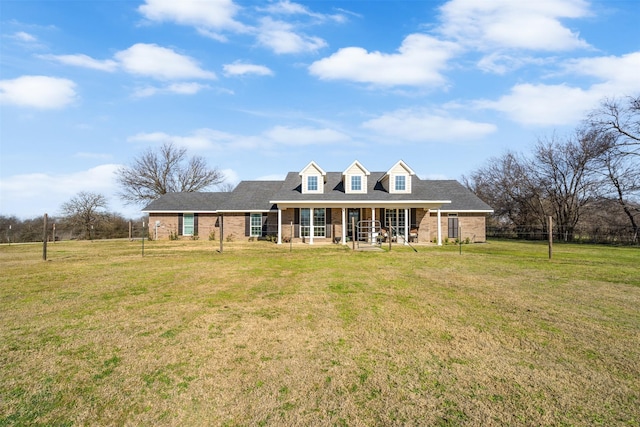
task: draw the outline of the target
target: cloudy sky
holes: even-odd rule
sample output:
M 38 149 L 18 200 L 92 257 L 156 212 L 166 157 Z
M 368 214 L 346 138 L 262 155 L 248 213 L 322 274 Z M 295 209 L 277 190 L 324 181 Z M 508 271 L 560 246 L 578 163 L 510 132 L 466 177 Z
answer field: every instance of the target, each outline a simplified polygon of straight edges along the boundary
M 81 190 L 101 193 L 108 197 L 110 210 L 137 217 L 140 207 L 121 205 L 113 172 L 148 148 L 171 142 L 203 157 L 226 174 L 228 181 L 283 178 L 288 171 L 299 171 L 312 160 L 328 171 L 342 171 L 356 159 L 371 171 L 386 170 L 401 158 L 423 178 L 460 178 L 506 150 L 527 151 L 540 136 L 567 135 L 602 98 L 640 94 L 640 3 L 636 0 L 566 0 L 284 1 L 180 0 L 112 1 L 0 0 L 0 214 L 26 218 L 59 213 L 59 206 Z

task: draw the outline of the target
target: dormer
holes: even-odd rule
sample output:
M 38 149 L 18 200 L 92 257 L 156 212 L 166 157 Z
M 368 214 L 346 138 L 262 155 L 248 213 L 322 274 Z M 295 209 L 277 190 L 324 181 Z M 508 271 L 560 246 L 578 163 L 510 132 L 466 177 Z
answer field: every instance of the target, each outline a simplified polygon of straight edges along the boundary
M 320 194 L 324 192 L 324 185 L 326 174 L 327 173 L 312 160 L 299 174 L 302 179 L 301 188 L 303 194 Z
M 342 173 L 345 193 L 350 194 L 367 194 L 367 178 L 371 173 L 361 164 L 356 160 Z
M 401 159 L 390 169 L 385 174 L 380 180 L 389 193 L 394 194 L 410 194 L 412 189 L 411 188 L 412 177 L 416 173 L 407 165 Z

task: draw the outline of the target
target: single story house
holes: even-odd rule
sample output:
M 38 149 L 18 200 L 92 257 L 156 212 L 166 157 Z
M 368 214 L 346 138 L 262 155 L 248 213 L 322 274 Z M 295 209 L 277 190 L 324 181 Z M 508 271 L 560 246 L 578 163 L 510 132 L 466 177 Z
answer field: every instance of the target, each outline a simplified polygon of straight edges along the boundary
M 448 239 L 482 242 L 486 239 L 486 216 L 493 212 L 491 208 L 456 180 L 421 180 L 405 162 L 399 161 L 387 171 L 371 172 L 356 160 L 342 172 L 326 172 L 313 160 L 299 172 L 289 172 L 283 181 L 243 181 L 231 192 L 174 193 L 163 195 L 142 210 L 149 215 L 150 235 L 158 239 L 184 236 L 234 240 L 271 237 L 278 243 L 299 241 L 311 244 L 318 242 L 346 243 L 355 239 L 361 242 L 377 243 L 391 239 L 399 243 L 416 242 L 433 242 L 439 244 Z

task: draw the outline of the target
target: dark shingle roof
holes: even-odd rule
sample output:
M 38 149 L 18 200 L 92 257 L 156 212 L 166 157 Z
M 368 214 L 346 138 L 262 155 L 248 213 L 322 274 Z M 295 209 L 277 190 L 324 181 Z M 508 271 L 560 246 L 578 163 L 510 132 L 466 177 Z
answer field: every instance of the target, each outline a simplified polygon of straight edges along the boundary
M 491 210 L 491 208 L 474 194 L 455 180 L 422 180 L 412 175 L 412 190 L 410 194 L 392 194 L 383 188 L 380 182 L 386 172 L 371 172 L 367 180 L 367 194 L 347 194 L 344 189 L 342 173 L 338 172 L 327 172 L 324 194 L 303 194 L 301 190 L 301 179 L 298 172 L 289 172 L 279 191 L 275 193 L 271 200 L 278 201 L 309 201 L 313 200 L 330 201 L 358 200 L 365 201 L 439 201 L 450 200 L 452 204 L 444 204 L 441 209 L 462 210 Z
M 451 204 L 446 204 L 442 206 L 442 210 L 447 210 L 462 211 L 466 210 L 481 211 L 493 211 L 491 207 L 479 198 L 472 192 L 456 180 L 424 180 L 421 184 L 429 187 L 432 194 L 436 200 L 451 200 Z
M 465 211 L 492 211 L 490 207 L 456 180 L 422 180 L 415 176 L 412 177 L 412 194 L 391 194 L 384 189 L 379 181 L 386 172 L 372 172 L 367 179 L 367 194 L 345 194 L 341 172 L 330 172 L 326 173 L 325 191 L 321 194 L 302 194 L 300 174 L 296 172 L 289 172 L 284 181 L 243 181 L 231 192 L 169 193 L 154 201 L 144 208 L 143 212 L 195 212 L 266 211 L 278 209 L 271 201 L 285 202 L 326 201 L 336 202 L 345 201 L 441 201 L 450 200 L 451 204 L 442 204 L 442 210 Z
M 218 209 L 229 197 L 231 193 L 227 192 L 180 192 L 176 193 L 168 193 L 153 201 L 142 210 L 144 212 L 212 212 Z
M 230 194 L 230 196 L 219 208 L 220 211 L 267 211 L 278 208 L 269 203 L 273 195 L 279 190 L 282 185 L 282 181 L 241 181 Z

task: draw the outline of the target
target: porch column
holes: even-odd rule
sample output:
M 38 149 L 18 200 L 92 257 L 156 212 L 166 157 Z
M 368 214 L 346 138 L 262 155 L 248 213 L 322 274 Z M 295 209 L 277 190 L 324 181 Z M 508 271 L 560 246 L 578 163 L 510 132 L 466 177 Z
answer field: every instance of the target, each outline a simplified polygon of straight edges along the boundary
M 314 208 L 311 207 L 310 210 L 310 223 L 309 240 L 309 244 L 312 245 L 313 244 L 314 232 Z
M 409 223 L 410 219 L 408 209 L 405 208 L 404 211 L 405 220 L 404 233 L 404 244 L 408 246 L 409 230 Z
M 282 244 L 282 211 L 279 207 L 278 209 L 277 228 L 277 243 L 278 245 Z
M 442 236 L 441 217 L 441 212 L 439 208 L 437 211 L 437 245 L 440 246 L 442 245 Z
M 342 232 L 341 241 L 343 245 L 346 245 L 347 244 L 346 239 L 346 208 L 343 207 L 342 210 Z
M 372 213 L 371 230 L 371 242 L 369 243 L 375 244 L 377 239 L 377 237 L 375 234 L 375 224 L 376 218 L 375 213 L 375 209 L 373 206 L 371 209 Z

